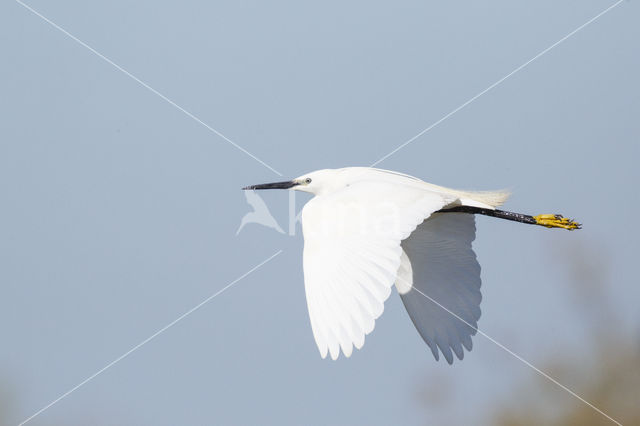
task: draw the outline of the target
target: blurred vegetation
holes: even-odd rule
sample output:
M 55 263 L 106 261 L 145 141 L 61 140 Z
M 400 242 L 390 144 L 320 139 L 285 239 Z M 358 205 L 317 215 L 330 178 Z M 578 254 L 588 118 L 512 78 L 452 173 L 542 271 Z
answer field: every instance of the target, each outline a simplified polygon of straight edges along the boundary
M 585 348 L 562 348 L 564 353 L 570 354 L 580 350 L 580 357 L 567 357 L 562 360 L 550 359 L 541 369 L 549 373 L 590 403 L 624 425 L 640 425 L 640 341 L 637 331 L 626 328 L 609 294 L 609 264 L 600 244 L 585 245 L 562 249 L 562 255 L 568 258 L 568 278 L 578 315 L 589 332 L 589 342 Z M 514 392 L 514 397 L 500 403 L 494 413 L 492 424 L 508 426 L 551 425 L 608 425 L 613 424 L 609 419 L 567 393 L 559 398 L 557 392 L 549 392 L 549 386 L 555 386 L 546 379 L 534 373 L 526 382 L 519 385 L 525 392 Z
M 592 360 L 584 363 L 559 365 L 551 363 L 543 368 L 550 372 L 552 376 L 562 377 L 561 382 L 566 383 L 566 378 L 581 373 L 583 380 L 578 380 L 579 386 L 569 386 L 573 391 L 608 415 L 624 425 L 640 425 L 640 358 L 640 352 L 637 346 L 632 346 L 624 341 L 613 342 L 595 354 Z M 559 398 L 556 392 L 549 392 L 550 383 L 541 377 L 537 377 L 524 384 L 526 392 L 517 392 L 517 398 L 501 404 L 495 412 L 492 424 L 508 426 L 551 425 L 609 425 L 614 424 L 597 411 L 568 394 L 564 397 Z
M 558 291 L 570 291 L 571 312 L 582 325 L 586 337 L 580 345 L 564 343 L 554 349 L 553 354 L 544 362 L 535 365 L 584 399 L 623 425 L 640 425 L 640 336 L 637 329 L 630 329 L 626 326 L 610 296 L 611 283 L 610 264 L 601 244 L 574 243 L 569 247 L 560 245 L 550 256 L 565 259 L 566 286 Z M 481 423 L 504 426 L 563 425 L 613 425 L 613 422 L 536 372 L 532 371 L 528 375 L 513 384 L 510 394 L 506 399 L 491 400 L 487 418 Z M 427 382 L 446 384 L 436 389 L 423 386 L 419 387 L 417 397 L 426 409 L 426 421 L 430 424 L 439 417 L 438 411 L 446 411 L 446 419 L 453 424 L 459 424 L 450 401 L 455 392 L 445 373 L 440 372 L 431 376 Z

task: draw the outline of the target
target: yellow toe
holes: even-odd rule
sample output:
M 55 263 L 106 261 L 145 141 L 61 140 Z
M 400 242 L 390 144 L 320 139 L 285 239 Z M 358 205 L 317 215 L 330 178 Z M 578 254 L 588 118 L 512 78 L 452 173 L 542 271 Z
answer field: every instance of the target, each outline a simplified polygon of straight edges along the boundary
M 533 217 L 536 222 L 536 224 L 550 228 L 562 228 L 570 230 L 581 229 L 581 224 L 557 214 L 544 214 Z

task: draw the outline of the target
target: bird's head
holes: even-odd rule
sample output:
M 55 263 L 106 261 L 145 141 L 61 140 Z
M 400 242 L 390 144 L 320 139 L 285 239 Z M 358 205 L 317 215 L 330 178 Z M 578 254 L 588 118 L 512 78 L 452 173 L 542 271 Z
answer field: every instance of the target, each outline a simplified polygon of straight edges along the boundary
M 244 190 L 280 189 L 288 189 L 308 192 L 317 195 L 339 189 L 345 186 L 345 182 L 341 176 L 340 169 L 324 169 L 308 173 L 292 180 L 262 184 L 252 185 L 242 188 Z

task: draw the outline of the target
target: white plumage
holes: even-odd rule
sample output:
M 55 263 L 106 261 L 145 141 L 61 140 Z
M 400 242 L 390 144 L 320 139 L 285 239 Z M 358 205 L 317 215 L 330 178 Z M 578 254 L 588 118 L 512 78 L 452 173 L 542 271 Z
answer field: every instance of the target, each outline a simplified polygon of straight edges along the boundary
M 449 363 L 453 362 L 452 350 L 459 359 L 464 357 L 463 347 L 470 351 L 472 347 L 471 336 L 475 335 L 480 312 L 481 293 L 480 266 L 472 249 L 471 244 L 475 237 L 475 223 L 473 215 L 461 213 L 435 213 L 421 224 L 409 237 L 401 243 L 404 253 L 396 284 L 400 295 L 412 321 L 437 360 L 439 348 Z
M 246 189 L 288 188 L 312 193 L 316 196 L 305 205 L 302 212 L 304 281 L 309 315 L 314 338 L 322 357 L 338 358 L 340 351 L 349 358 L 354 348 L 362 348 L 367 334 L 371 333 L 395 284 L 414 325 L 437 359 L 440 351 L 449 363 L 453 363 L 453 355 L 463 359 L 463 348 L 471 350 L 471 339 L 480 315 L 480 267 L 471 246 L 475 236 L 474 215 L 464 213 L 434 213 L 444 208 L 466 206 L 493 209 L 507 199 L 506 192 L 473 192 L 459 191 L 433 185 L 407 175 L 389 171 L 360 167 L 315 171 L 288 182 L 252 186 Z
M 364 345 L 365 335 L 371 333 L 395 282 L 409 314 L 417 329 L 438 360 L 438 347 L 450 364 L 453 360 L 452 351 L 462 360 L 462 346 L 471 351 L 471 337 L 476 331 L 411 287 L 413 286 L 461 317 L 475 327 L 480 316 L 480 267 L 470 246 L 476 234 L 473 215 L 461 213 L 432 214 L 446 206 L 465 205 L 493 208 L 507 197 L 504 193 L 474 193 L 451 190 L 426 183 L 412 177 L 382 170 L 363 168 L 350 168 L 335 170 L 323 170 L 303 176 L 300 180 L 311 178 L 311 183 L 299 189 L 317 193 L 305 206 L 301 215 L 305 242 L 303 259 L 306 297 L 313 334 L 321 355 L 337 359 L 341 349 L 346 357 L 351 355 L 354 346 L 359 349 Z

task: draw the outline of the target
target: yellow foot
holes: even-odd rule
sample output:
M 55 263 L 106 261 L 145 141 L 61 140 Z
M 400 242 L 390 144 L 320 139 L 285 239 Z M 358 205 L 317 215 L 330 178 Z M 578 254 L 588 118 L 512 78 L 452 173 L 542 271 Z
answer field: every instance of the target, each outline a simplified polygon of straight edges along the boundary
M 555 228 L 553 227 L 568 229 L 568 230 L 581 229 L 581 224 L 557 214 L 542 214 L 534 217 L 536 224 L 550 228 Z

